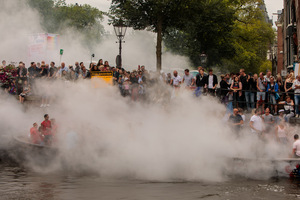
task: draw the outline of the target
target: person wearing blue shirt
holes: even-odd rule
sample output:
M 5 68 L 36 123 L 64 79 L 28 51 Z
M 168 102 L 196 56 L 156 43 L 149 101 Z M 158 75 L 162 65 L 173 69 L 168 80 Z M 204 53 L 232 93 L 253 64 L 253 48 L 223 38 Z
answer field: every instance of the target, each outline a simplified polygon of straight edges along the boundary
M 278 84 L 275 82 L 274 77 L 271 77 L 270 79 L 270 83 L 268 83 L 267 90 L 267 91 L 269 95 L 269 102 L 271 105 L 273 111 L 274 109 L 274 113 L 277 113 L 277 99 L 279 99 L 278 88 Z

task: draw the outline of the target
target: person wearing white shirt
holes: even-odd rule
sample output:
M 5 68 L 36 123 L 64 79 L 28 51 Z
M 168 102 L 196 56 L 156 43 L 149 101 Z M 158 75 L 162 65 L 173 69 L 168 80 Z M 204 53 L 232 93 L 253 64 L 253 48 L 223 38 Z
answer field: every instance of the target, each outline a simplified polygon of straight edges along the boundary
M 259 134 L 257 135 L 262 136 L 262 134 L 264 131 L 264 125 L 263 120 L 260 115 L 261 115 L 261 111 L 260 109 L 256 109 L 255 111 L 255 115 L 252 116 L 250 120 L 250 122 L 251 132 L 254 133 Z
M 294 136 L 294 140 L 293 147 L 292 156 L 296 158 L 300 158 L 300 142 L 298 134 L 295 134 Z
M 61 64 L 61 69 L 59 71 L 59 75 L 61 76 L 63 71 L 64 71 L 68 72 L 69 70 L 65 65 L 65 64 L 63 61 Z
M 295 106 L 295 113 L 296 115 L 294 116 L 299 118 L 300 114 L 299 108 L 300 98 L 300 76 L 299 74 L 296 78 L 296 79 L 293 84 L 292 89 L 293 87 L 294 91 L 295 96 L 294 94 Z
M 176 88 L 179 88 L 182 80 L 181 81 L 181 77 L 179 76 L 177 71 L 175 70 L 173 73 L 174 76 L 173 77 L 171 80 L 170 86 L 171 85 Z
M 215 92 L 218 84 L 218 80 L 216 75 L 214 73 L 213 75 L 213 70 L 211 69 L 209 69 L 209 74 L 206 80 L 206 83 L 205 88 L 209 89 L 208 90 L 208 94 L 213 95 L 211 96 L 215 96 Z

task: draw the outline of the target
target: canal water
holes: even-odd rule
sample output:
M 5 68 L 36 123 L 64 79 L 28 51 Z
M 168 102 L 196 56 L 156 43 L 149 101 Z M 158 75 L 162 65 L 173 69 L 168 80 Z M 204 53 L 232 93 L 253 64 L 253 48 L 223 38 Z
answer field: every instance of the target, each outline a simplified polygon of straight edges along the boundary
M 200 199 L 215 200 L 250 200 L 254 199 L 260 200 L 264 199 L 281 200 L 300 199 L 300 184 L 287 178 L 273 178 L 266 180 L 253 180 L 242 177 L 233 177 L 221 182 L 188 182 L 184 181 L 162 182 L 152 182 L 141 180 L 133 180 L 129 178 L 104 178 L 98 175 L 72 173 L 67 171 L 47 174 L 34 172 L 13 162 L 6 162 L 3 159 L 0 164 L 0 200 L 22 199 L 39 200 L 68 200 L 97 199 L 114 200 L 118 199 L 123 200 L 167 200 L 171 199 L 186 200 Z

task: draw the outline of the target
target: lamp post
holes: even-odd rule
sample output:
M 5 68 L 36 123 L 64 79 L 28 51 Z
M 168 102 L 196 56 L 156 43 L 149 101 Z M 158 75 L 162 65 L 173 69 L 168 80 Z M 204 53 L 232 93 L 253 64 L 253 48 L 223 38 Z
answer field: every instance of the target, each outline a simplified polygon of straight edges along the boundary
M 123 21 L 120 21 L 120 22 L 114 25 L 114 30 L 117 37 L 119 41 L 118 40 L 119 44 L 119 54 L 116 58 L 116 63 L 117 67 L 121 67 L 122 65 L 122 59 L 121 55 L 122 51 L 122 43 L 125 41 L 121 41 L 124 39 L 126 33 L 127 27 L 126 25 L 121 22 Z
M 206 67 L 207 59 L 207 55 L 204 53 L 203 52 L 200 56 L 200 61 L 202 66 L 203 65 L 205 67 Z

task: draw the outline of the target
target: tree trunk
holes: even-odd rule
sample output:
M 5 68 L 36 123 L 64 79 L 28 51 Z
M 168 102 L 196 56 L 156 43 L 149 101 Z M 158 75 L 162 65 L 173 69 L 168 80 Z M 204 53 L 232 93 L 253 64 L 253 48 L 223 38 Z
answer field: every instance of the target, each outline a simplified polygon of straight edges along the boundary
M 158 20 L 157 29 L 157 42 L 156 51 L 157 67 L 157 71 L 160 72 L 162 68 L 162 19 L 160 19 Z

